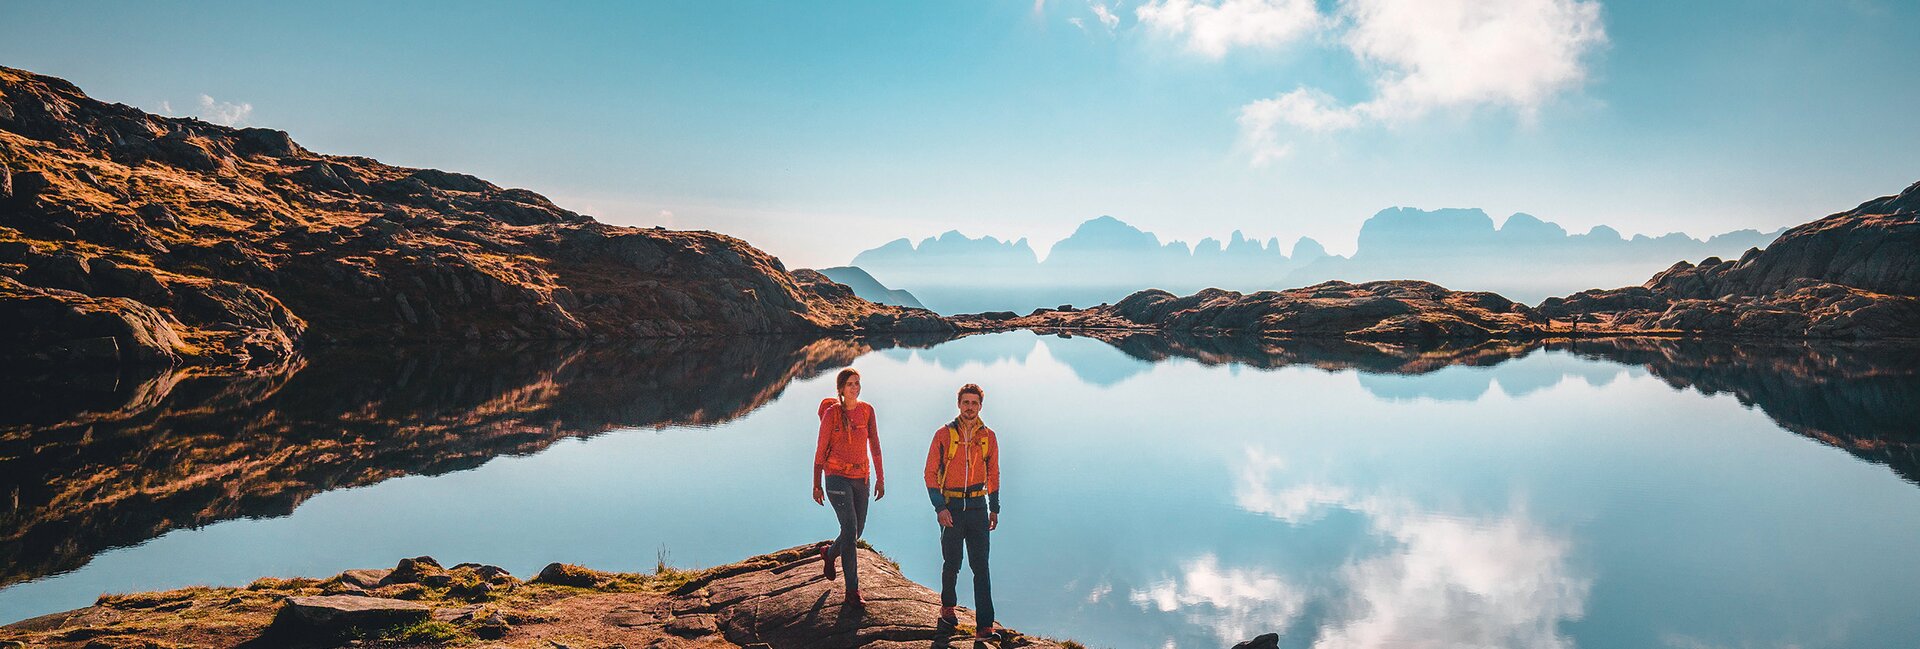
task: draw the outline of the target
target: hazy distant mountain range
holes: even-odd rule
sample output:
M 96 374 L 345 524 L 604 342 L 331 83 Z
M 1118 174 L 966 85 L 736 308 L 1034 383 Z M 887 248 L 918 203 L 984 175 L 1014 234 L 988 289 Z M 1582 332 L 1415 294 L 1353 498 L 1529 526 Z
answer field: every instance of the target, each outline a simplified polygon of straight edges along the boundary
M 926 308 L 913 294 L 905 290 L 892 289 L 882 284 L 861 268 L 849 266 L 818 269 L 819 272 L 835 282 L 845 285 L 852 289 L 857 296 L 875 303 L 914 308 Z
M 1085 306 L 1116 300 L 1142 288 L 1160 288 L 1180 295 L 1211 287 L 1245 291 L 1299 287 L 1331 279 L 1351 281 L 1420 278 L 1457 290 L 1488 290 L 1528 303 L 1593 287 L 1636 284 L 1680 259 L 1741 255 L 1746 249 L 1766 246 L 1780 233 L 1739 230 L 1699 240 L 1680 233 L 1625 238 L 1612 228 L 1600 225 L 1583 234 L 1570 234 L 1560 226 L 1523 213 L 1512 214 L 1498 228 L 1484 210 L 1390 208 L 1365 221 L 1353 256 L 1329 255 L 1317 240 L 1302 237 L 1287 250 L 1276 237 L 1259 242 L 1236 231 L 1224 242 L 1209 237 L 1191 246 L 1179 240 L 1166 242 L 1108 215 L 1086 221 L 1070 236 L 1054 244 L 1043 260 L 1025 239 L 1003 241 L 991 236 L 972 238 L 953 230 L 915 244 L 903 237 L 857 255 L 851 262 L 888 286 L 912 291 L 927 307 L 939 312 L 1024 311 L 1067 304 Z

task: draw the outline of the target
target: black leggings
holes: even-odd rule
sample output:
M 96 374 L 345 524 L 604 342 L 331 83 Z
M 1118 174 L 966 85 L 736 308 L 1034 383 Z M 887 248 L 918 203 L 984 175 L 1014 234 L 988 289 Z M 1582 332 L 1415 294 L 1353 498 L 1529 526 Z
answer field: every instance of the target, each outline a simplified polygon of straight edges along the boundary
M 828 557 L 839 556 L 848 590 L 857 590 L 859 586 L 856 555 L 857 541 L 863 531 L 868 509 L 868 482 L 863 479 L 852 479 L 834 475 L 826 475 L 824 481 L 824 486 L 840 526 L 840 533 L 828 550 Z
M 941 529 L 942 569 L 942 606 L 955 606 L 957 599 L 956 586 L 963 549 L 973 577 L 976 623 L 978 628 L 989 628 L 995 619 L 990 589 L 989 560 L 989 515 L 985 509 L 952 510 L 952 526 Z

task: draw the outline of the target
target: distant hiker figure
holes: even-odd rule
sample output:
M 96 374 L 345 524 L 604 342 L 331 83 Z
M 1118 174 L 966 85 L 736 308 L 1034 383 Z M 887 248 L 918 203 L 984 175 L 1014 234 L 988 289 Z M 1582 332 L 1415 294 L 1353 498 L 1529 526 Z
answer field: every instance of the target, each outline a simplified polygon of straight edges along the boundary
M 860 401 L 861 379 L 857 370 L 848 367 L 836 376 L 837 397 L 824 399 L 818 407 L 820 425 L 813 470 L 813 498 L 817 504 L 830 499 L 839 524 L 839 535 L 834 541 L 818 543 L 824 577 L 831 581 L 835 576 L 834 558 L 838 557 L 844 570 L 846 585 L 845 603 L 850 606 L 864 606 L 859 590 L 856 544 L 863 531 L 868 509 L 868 459 L 870 451 L 875 501 L 884 497 L 884 472 L 874 410 L 870 404 Z
M 925 482 L 940 525 L 943 562 L 940 621 L 955 625 L 956 585 L 963 549 L 973 576 L 976 620 L 975 638 L 991 638 L 994 619 L 989 573 L 989 532 L 996 528 L 1000 503 L 997 435 L 978 417 L 985 397 L 980 386 L 968 383 L 958 391 L 959 416 L 934 433 L 925 468 Z

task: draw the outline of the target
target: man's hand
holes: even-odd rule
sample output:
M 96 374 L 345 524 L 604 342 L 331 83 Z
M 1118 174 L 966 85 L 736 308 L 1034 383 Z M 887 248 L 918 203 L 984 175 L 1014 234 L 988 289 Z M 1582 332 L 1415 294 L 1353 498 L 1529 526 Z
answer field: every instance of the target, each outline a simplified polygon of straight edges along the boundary
M 951 511 L 942 508 L 938 513 L 937 519 L 940 526 L 944 528 L 952 527 L 952 515 Z
M 989 532 L 997 528 L 998 516 L 997 512 L 993 512 L 989 514 Z
M 884 498 L 885 492 L 885 484 L 883 479 L 876 481 L 875 487 L 875 499 L 876 501 Z
M 825 495 L 822 485 L 816 483 L 813 488 L 813 499 L 817 504 L 824 505 Z

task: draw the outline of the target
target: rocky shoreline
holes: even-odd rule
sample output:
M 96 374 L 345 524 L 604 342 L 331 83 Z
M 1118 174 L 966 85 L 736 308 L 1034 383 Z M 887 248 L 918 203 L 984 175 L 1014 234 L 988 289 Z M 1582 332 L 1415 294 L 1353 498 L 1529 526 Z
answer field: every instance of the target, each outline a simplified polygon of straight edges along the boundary
M 843 584 L 823 577 L 811 545 L 795 547 L 704 570 L 686 571 L 662 566 L 652 574 L 602 572 L 569 564 L 553 563 L 524 581 L 495 566 L 465 563 L 446 568 L 430 557 L 404 558 L 392 569 L 350 570 L 328 578 L 264 578 L 238 588 L 196 587 L 162 592 L 104 595 L 91 607 L 28 619 L 0 628 L 0 647 L 97 648 L 172 647 L 427 647 L 480 642 L 487 646 L 585 649 L 611 647 L 689 647 L 872 648 L 972 646 L 973 613 L 962 607 L 957 626 L 937 621 L 938 593 L 905 578 L 895 563 L 864 544 L 859 552 L 865 607 L 841 606 Z M 1080 645 L 1003 631 L 998 647 L 1075 648 Z

